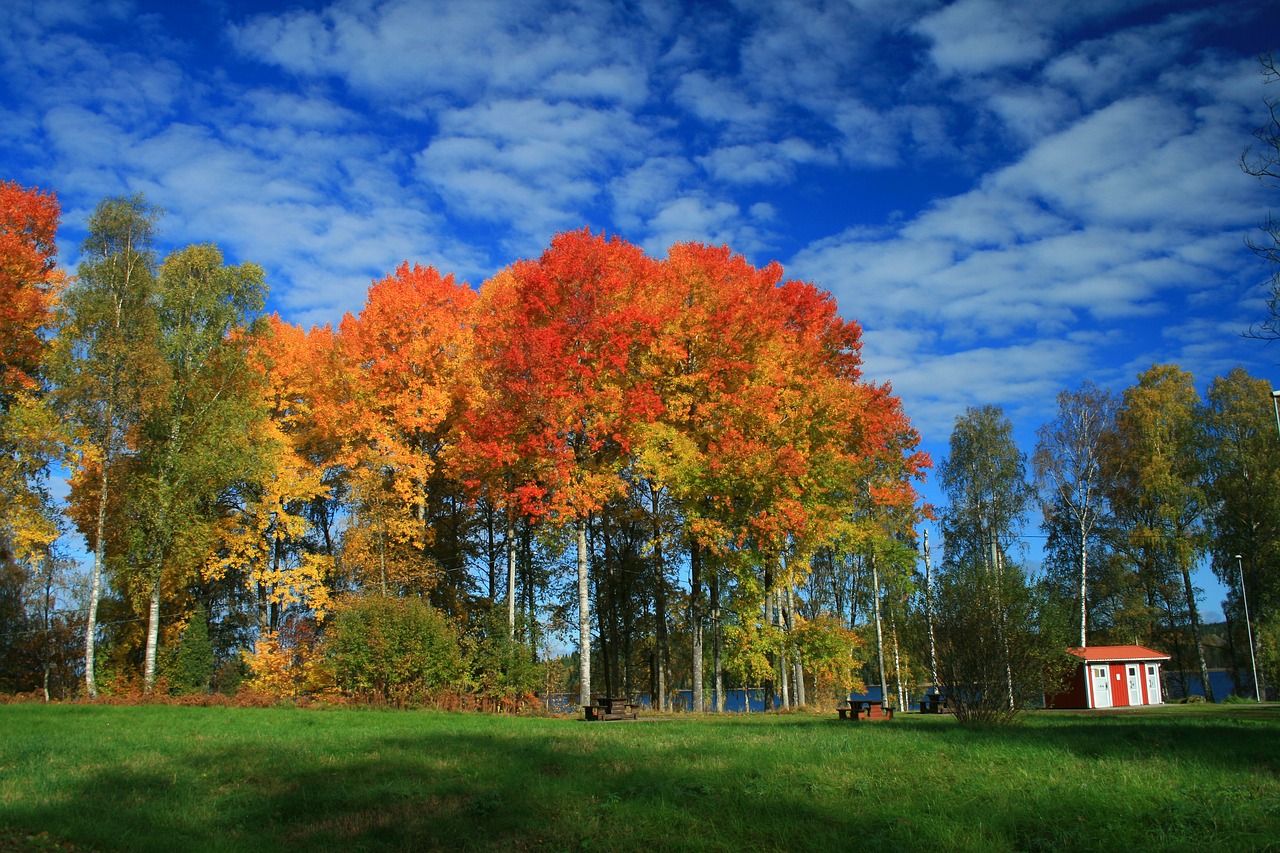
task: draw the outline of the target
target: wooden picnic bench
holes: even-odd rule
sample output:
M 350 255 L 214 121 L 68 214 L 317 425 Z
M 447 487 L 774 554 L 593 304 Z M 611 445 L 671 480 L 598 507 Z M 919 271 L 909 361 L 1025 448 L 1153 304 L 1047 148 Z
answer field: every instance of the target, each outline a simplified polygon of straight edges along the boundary
M 892 719 L 893 713 L 893 707 L 884 707 L 882 700 L 847 700 L 836 707 L 841 720 L 849 720 L 856 721 L 865 717 L 869 720 L 884 719 Z
M 593 697 L 593 704 L 584 705 L 584 717 L 588 721 L 637 720 L 640 704 L 623 697 L 598 697 Z
M 920 701 L 920 713 L 938 714 L 945 713 L 950 713 L 950 709 L 948 700 L 940 694 L 935 693 L 924 697 Z

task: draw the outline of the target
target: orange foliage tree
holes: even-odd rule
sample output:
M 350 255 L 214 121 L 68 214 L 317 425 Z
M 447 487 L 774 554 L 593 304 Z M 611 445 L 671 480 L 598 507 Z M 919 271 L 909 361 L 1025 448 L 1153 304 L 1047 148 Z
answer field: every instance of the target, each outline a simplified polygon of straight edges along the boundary
M 462 535 L 447 524 L 461 498 L 459 479 L 450 467 L 449 452 L 457 443 L 457 429 L 473 383 L 471 314 L 476 292 L 433 268 L 406 264 L 371 286 L 363 312 L 344 316 L 336 339 L 342 367 L 337 411 L 354 500 L 343 551 L 344 562 L 378 585 L 382 592 L 435 593 L 440 602 L 458 607 L 460 590 L 441 586 L 447 572 L 458 578 L 463 555 Z

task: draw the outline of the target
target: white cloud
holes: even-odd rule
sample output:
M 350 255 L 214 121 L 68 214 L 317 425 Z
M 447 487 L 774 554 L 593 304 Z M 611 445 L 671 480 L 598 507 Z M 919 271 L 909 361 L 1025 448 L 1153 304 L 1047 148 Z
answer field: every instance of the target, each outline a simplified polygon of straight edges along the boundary
M 647 140 L 647 132 L 622 111 L 590 109 L 566 103 L 547 103 L 540 100 L 511 100 L 480 104 L 440 115 L 440 133 L 417 157 L 418 176 L 437 191 L 453 210 L 474 218 L 502 223 L 522 234 L 546 238 L 555 231 L 582 225 L 583 214 L 601 199 L 610 171 L 634 159 Z
M 1007 67 L 1023 67 L 1047 57 L 1053 45 L 1049 27 L 1035 12 L 1040 3 L 1002 3 L 997 0 L 959 0 L 922 19 L 914 28 L 917 32 L 929 38 L 933 44 L 930 55 L 938 68 L 947 73 L 978 74 Z
M 679 195 L 681 187 L 694 177 L 695 171 L 693 166 L 686 158 L 673 156 L 652 156 L 633 168 L 626 169 L 609 182 L 609 193 L 613 201 L 613 219 L 622 229 L 638 234 L 644 230 L 645 223 L 664 202 Z
M 561 5 L 548 2 L 531 2 L 515 5 L 497 0 L 455 0 L 425 4 L 409 0 L 340 0 L 320 10 L 260 15 L 229 28 L 232 39 L 242 53 L 308 77 L 337 77 L 365 96 L 382 103 L 402 104 L 440 95 L 464 99 L 535 94 L 636 103 L 645 95 L 645 78 L 635 54 L 648 46 L 632 38 L 608 4 Z
M 792 137 L 778 142 L 737 145 L 716 149 L 698 158 L 698 162 L 714 179 L 732 184 L 777 184 L 789 182 L 794 178 L 796 166 L 816 163 L 833 164 L 836 158 L 829 152 L 818 149 L 805 140 Z
M 655 257 L 663 257 L 670 246 L 678 242 L 696 241 L 712 245 L 729 245 L 739 252 L 749 255 L 764 248 L 771 236 L 766 226 L 773 217 L 773 210 L 766 205 L 754 205 L 745 213 L 735 204 L 725 201 L 717 201 L 698 196 L 686 196 L 672 199 L 661 206 L 645 224 L 649 236 L 642 241 L 642 247 Z
M 681 77 L 673 93 L 673 99 L 691 113 L 706 122 L 754 127 L 756 132 L 772 118 L 772 112 L 768 107 L 747 95 L 732 79 L 711 77 L 707 72 L 690 72 Z

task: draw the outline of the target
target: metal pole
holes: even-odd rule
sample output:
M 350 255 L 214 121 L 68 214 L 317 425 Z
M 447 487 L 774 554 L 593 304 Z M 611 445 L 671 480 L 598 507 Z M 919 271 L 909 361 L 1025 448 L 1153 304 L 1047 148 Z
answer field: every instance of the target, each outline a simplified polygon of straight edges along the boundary
M 1242 561 L 1242 555 L 1236 555 L 1238 565 L 1242 598 L 1246 620 L 1247 634 L 1251 659 L 1252 672 L 1255 689 L 1255 697 L 1257 701 L 1261 702 L 1255 655 L 1251 631 L 1251 627 L 1244 581 Z

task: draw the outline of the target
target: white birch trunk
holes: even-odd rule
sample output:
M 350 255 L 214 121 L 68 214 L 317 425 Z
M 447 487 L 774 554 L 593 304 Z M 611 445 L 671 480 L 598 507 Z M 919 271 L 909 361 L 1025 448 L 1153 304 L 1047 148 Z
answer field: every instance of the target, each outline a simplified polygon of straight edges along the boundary
M 506 541 L 507 573 L 507 614 L 510 640 L 514 641 L 516 626 L 516 528 L 513 510 L 508 506 L 507 512 Z
M 97 698 L 95 674 L 96 628 L 98 606 L 101 592 L 102 565 L 105 553 L 105 534 L 107 506 L 108 472 L 110 453 L 109 448 L 103 457 L 100 480 L 100 493 L 91 576 L 91 584 L 86 625 L 85 658 L 85 686 L 89 698 Z M 108 405 L 108 419 L 112 416 Z M 108 435 L 108 447 L 110 442 L 110 429 Z
M 793 662 L 794 672 L 796 705 L 802 707 L 807 706 L 803 667 L 803 662 L 798 651 Z M 786 589 L 788 621 L 788 633 L 794 629 L 795 597 L 792 585 L 788 582 Z
M 156 662 L 160 617 L 161 583 L 161 569 L 157 567 L 154 574 L 148 612 L 148 627 L 146 645 L 144 671 L 144 692 L 150 693 L 154 685 L 156 673 Z
M 1087 644 L 1087 546 L 1088 537 L 1086 528 L 1082 523 L 1080 533 L 1080 621 L 1080 647 L 1085 648 Z
M 591 652 L 588 568 L 587 525 L 585 518 L 579 518 L 575 523 L 577 537 L 577 573 L 579 608 L 580 697 L 580 703 L 585 706 L 591 704 L 591 669 L 590 656 Z
M 939 681 L 937 659 L 937 651 L 934 626 L 934 582 L 928 538 L 928 532 L 926 528 L 923 532 L 923 546 L 926 574 L 925 597 L 926 617 L 929 639 L 931 676 L 936 694 L 941 692 Z
M 870 554 L 870 560 L 872 572 L 873 590 L 874 618 L 876 629 L 876 643 L 878 665 L 882 702 L 888 697 L 883 648 L 884 647 L 880 592 L 878 574 L 874 551 Z

